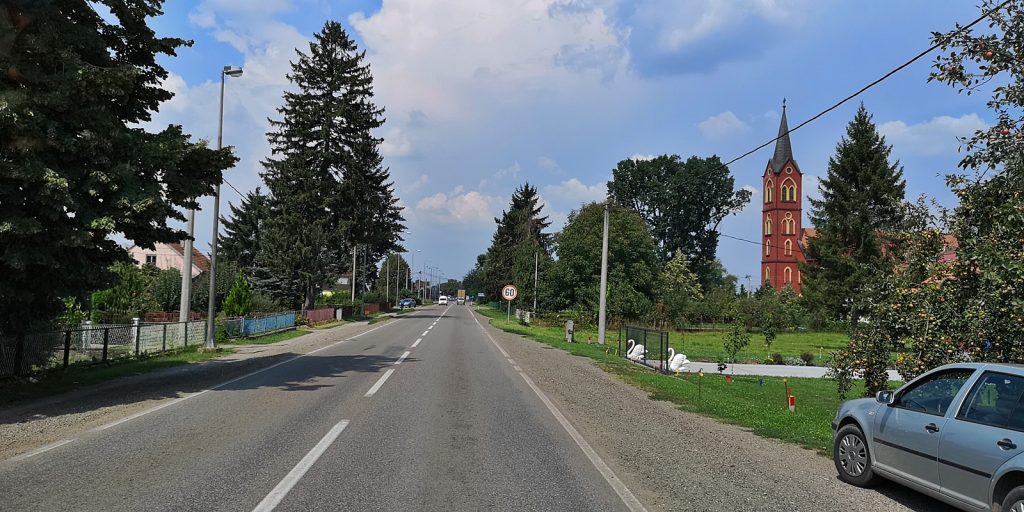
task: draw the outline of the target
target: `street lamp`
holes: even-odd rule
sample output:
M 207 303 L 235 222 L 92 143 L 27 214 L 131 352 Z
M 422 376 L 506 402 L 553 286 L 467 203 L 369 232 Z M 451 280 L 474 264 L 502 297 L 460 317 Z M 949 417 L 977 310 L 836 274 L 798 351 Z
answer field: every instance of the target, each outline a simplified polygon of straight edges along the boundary
M 207 331 L 207 336 L 205 348 L 210 349 L 215 348 L 215 314 L 216 298 L 215 293 L 216 261 L 219 230 L 219 205 L 221 184 L 219 180 L 215 189 L 213 213 L 213 221 L 209 285 Z M 219 151 L 222 147 L 225 76 L 237 77 L 241 76 L 243 72 L 242 68 L 225 65 L 220 75 L 221 80 L 218 133 L 217 140 L 217 148 Z

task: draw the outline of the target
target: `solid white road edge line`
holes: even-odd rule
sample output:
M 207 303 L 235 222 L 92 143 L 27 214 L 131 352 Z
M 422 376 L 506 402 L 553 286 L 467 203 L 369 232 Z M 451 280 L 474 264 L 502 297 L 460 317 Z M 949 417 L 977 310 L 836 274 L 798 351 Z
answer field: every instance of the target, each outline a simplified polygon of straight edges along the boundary
M 402 354 L 394 364 L 397 365 L 401 364 L 403 360 L 411 354 L 411 352 L 407 351 Z
M 72 442 L 76 439 L 67 439 L 65 440 L 59 441 L 45 445 L 41 447 L 21 455 L 16 456 L 2 462 L 18 462 L 51 450 Z
M 505 358 L 510 358 L 509 354 L 499 345 L 479 321 L 475 313 L 473 313 L 473 317 L 477 324 L 483 331 L 488 338 L 498 349 Z
M 393 369 L 388 369 L 382 376 L 370 389 L 364 396 L 367 397 L 372 397 L 383 385 L 395 370 Z
M 615 474 L 549 399 L 533 382 L 526 374 L 521 372 L 520 374 L 570 436 L 576 443 L 617 494 L 629 510 L 633 512 L 646 512 L 645 508 L 635 496 Z
M 418 338 L 411 346 L 410 348 L 415 348 L 422 340 L 422 338 Z
M 318 460 L 349 424 L 349 420 L 341 420 L 319 441 L 279 483 L 253 510 L 253 512 L 270 512 L 277 506 L 314 463 Z

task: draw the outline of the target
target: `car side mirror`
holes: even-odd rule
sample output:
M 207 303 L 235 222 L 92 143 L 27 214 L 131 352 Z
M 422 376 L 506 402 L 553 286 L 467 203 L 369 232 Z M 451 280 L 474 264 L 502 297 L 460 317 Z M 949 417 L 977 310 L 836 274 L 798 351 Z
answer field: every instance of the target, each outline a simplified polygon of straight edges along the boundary
M 882 390 L 877 393 L 876 398 L 877 402 L 882 403 L 888 405 L 892 405 L 894 402 L 895 395 L 893 391 L 889 390 Z

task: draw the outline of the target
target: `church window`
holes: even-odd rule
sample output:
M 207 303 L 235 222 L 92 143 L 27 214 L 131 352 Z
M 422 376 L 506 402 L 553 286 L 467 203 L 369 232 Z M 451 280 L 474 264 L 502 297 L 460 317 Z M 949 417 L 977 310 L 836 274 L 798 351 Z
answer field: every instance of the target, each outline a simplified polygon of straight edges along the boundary
M 765 189 L 765 203 L 772 203 L 773 199 L 773 186 L 774 188 L 773 182 L 770 180 L 766 182 Z
M 770 283 L 771 278 L 770 275 L 770 267 L 765 267 L 764 278 L 765 283 Z
M 787 283 L 792 283 L 792 269 L 789 267 L 785 267 L 784 272 L 784 281 Z
M 792 217 L 792 213 L 787 213 L 785 219 L 783 219 L 782 224 L 783 234 L 787 234 L 790 235 L 795 234 L 795 221 Z
M 770 240 L 766 240 L 764 245 L 765 247 L 765 254 L 766 256 L 770 256 L 771 247 L 771 243 Z
M 792 255 L 792 240 L 787 239 L 785 242 L 785 248 L 784 253 L 787 257 Z

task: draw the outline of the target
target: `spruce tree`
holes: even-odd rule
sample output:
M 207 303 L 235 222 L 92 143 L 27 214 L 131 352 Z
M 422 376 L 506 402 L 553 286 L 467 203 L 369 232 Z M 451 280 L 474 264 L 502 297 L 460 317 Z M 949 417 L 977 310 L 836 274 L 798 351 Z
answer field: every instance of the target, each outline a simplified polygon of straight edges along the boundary
M 219 239 L 220 247 L 217 252 L 226 260 L 235 262 L 238 266 L 244 269 L 250 269 L 256 266 L 256 260 L 261 244 L 263 227 L 267 218 L 268 208 L 268 197 L 257 187 L 255 191 L 248 192 L 238 206 L 229 203 L 230 217 L 220 217 L 225 232 Z
M 534 251 L 544 260 L 550 260 L 552 234 L 543 232 L 551 225 L 549 219 L 541 214 L 542 207 L 536 188 L 526 183 L 514 191 L 508 211 L 502 211 L 502 218 L 495 218 L 497 228 L 485 257 L 486 264 L 484 281 L 485 293 L 497 296 L 502 286 L 514 281 L 523 291 L 526 286 L 532 298 Z
M 230 149 L 215 151 L 193 141 L 178 125 L 150 130 L 143 127 L 160 105 L 174 95 L 160 85 L 169 75 L 160 63 L 190 41 L 157 35 L 148 25 L 149 18 L 161 15 L 162 1 L 106 0 L 100 3 L 78 0 L 56 2 L 0 2 L 0 334 L 20 338 L 39 321 L 49 318 L 62 307 L 64 297 L 84 298 L 89 291 L 104 288 L 112 282 L 112 263 L 129 259 L 125 251 L 111 237 L 118 232 L 140 247 L 181 240 L 187 235 L 168 221 L 183 220 L 182 209 L 197 206 L 194 198 L 211 193 L 223 170 L 235 163 Z M 15 352 L 19 372 L 29 365 L 20 341 Z M 104 6 L 105 16 L 96 11 L 98 3 Z
M 853 305 L 859 291 L 877 271 L 886 268 L 887 264 L 882 252 L 884 233 L 900 225 L 905 194 L 905 184 L 899 162 L 890 163 L 891 148 L 878 132 L 870 114 L 862 104 L 847 128 L 846 136 L 837 144 L 836 153 L 829 161 L 827 175 L 818 186 L 822 199 L 811 199 L 810 218 L 817 231 L 807 250 L 808 264 L 803 268 L 804 282 L 803 290 L 808 302 L 832 319 L 848 318 L 854 324 L 857 320 Z
M 368 254 L 364 259 L 372 263 L 385 253 L 396 248 L 403 222 L 387 169 L 383 168 L 378 148 L 381 140 L 370 133 L 383 124 L 383 110 L 373 105 L 372 76 L 361 52 L 338 22 L 328 21 L 310 45 L 308 54 L 297 50 L 298 58 L 288 76 L 297 91 L 285 93 L 283 106 L 278 109 L 281 120 L 271 120 L 272 130 L 268 135 L 273 155 L 265 161 L 263 177 L 270 190 L 269 215 L 258 262 L 269 270 L 276 296 L 293 306 L 312 307 L 320 287 L 351 267 L 352 247 L 359 247 Z

